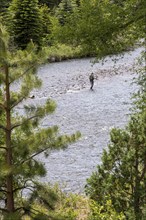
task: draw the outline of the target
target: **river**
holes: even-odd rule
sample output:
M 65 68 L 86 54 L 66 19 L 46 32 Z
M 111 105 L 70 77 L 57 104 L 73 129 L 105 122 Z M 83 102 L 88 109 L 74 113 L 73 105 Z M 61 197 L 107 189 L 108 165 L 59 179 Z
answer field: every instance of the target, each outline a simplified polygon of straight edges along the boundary
M 81 132 L 82 136 L 79 141 L 67 147 L 67 149 L 58 151 L 53 151 L 46 160 L 42 154 L 39 158 L 45 165 L 47 170 L 47 174 L 45 178 L 42 178 L 43 181 L 60 184 L 61 188 L 68 192 L 82 193 L 84 190 L 84 185 L 86 184 L 86 180 L 96 168 L 97 164 L 101 164 L 101 157 L 103 149 L 107 148 L 109 141 L 109 132 L 114 127 L 118 127 L 123 128 L 127 122 L 130 113 L 129 109 L 131 106 L 131 94 L 137 89 L 135 84 L 132 84 L 132 80 L 136 75 L 133 67 L 135 60 L 141 52 L 141 47 L 129 53 L 125 53 L 124 56 L 118 57 L 114 56 L 106 58 L 104 65 L 101 61 L 97 63 L 93 63 L 94 59 L 77 59 L 54 63 L 47 64 L 39 68 L 38 74 L 44 83 L 41 89 L 33 91 L 32 94 L 36 97 L 30 102 L 41 104 L 45 103 L 46 99 L 50 97 L 56 101 L 57 107 L 55 113 L 45 118 L 42 123 L 43 127 L 58 125 L 60 129 L 60 134 L 71 134 L 79 130 Z M 96 77 L 93 91 L 89 90 L 89 74 L 93 71 Z

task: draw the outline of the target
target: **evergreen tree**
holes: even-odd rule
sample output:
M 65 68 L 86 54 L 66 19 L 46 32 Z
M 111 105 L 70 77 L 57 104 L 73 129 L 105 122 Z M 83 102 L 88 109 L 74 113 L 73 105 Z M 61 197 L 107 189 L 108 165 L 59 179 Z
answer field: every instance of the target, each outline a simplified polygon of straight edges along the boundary
M 67 144 L 75 141 L 80 136 L 79 132 L 70 136 L 63 135 L 58 137 L 58 128 L 57 126 L 45 128 L 40 128 L 39 123 L 45 116 L 54 112 L 56 106 L 54 102 L 49 99 L 46 102 L 45 106 L 24 105 L 25 101 L 30 95 L 32 89 L 37 89 L 42 85 L 36 74 L 37 66 L 44 61 L 44 54 L 41 50 L 37 54 L 37 49 L 31 41 L 26 50 L 13 50 L 13 48 L 9 46 L 9 37 L 4 27 L 0 26 L 0 31 L 0 108 L 0 132 L 1 136 L 0 143 L 0 165 L 1 169 L 0 176 L 0 211 L 2 215 L 6 215 L 6 219 L 16 219 L 16 216 L 20 220 L 22 215 L 29 211 L 26 204 L 24 203 L 23 192 L 33 190 L 36 185 L 35 182 L 35 177 L 46 175 L 46 170 L 41 162 L 37 160 L 36 156 L 44 152 L 46 157 L 52 149 L 56 150 L 65 148 Z M 16 109 L 19 105 L 23 106 L 25 112 L 23 116 L 19 116 L 16 111 Z M 17 83 L 20 85 L 16 92 L 12 91 L 12 86 Z
M 138 92 L 134 95 L 134 102 L 135 106 L 134 110 L 137 109 L 140 111 L 138 112 L 143 112 L 143 111 L 146 107 L 146 72 L 145 74 L 146 67 L 145 65 L 146 55 L 145 51 L 144 51 L 141 58 L 138 60 L 137 65 L 138 63 L 138 68 L 136 70 L 138 75 L 138 79 L 136 81 L 137 85 L 138 83 L 139 88 Z M 145 41 L 144 42 L 145 44 Z
M 50 30 L 51 28 L 51 22 L 50 9 L 45 5 L 41 5 L 40 10 L 39 8 L 42 18 L 42 29 L 43 33 L 42 40 L 42 45 L 47 45 L 47 46 L 51 44 L 51 40 L 50 38 L 51 34 L 50 36 L 51 32 Z
M 111 142 L 109 146 L 108 145 L 108 150 L 104 150 L 102 158 L 102 164 L 97 167 L 97 171 L 93 173 L 91 177 L 87 181 L 86 192 L 99 204 L 105 205 L 106 201 L 111 200 L 113 205 L 117 212 L 123 212 L 128 219 L 143 220 L 146 218 L 145 208 L 146 210 L 146 85 L 145 62 L 145 55 L 143 55 L 144 60 L 141 59 L 141 66 L 138 71 L 139 75 L 137 83 L 141 86 L 135 96 L 134 111 L 131 116 L 128 126 L 124 129 L 112 129 L 110 137 L 111 137 Z
M 8 7 L 10 2 L 12 1 L 10 0 L 1 0 L 0 3 L 0 13 L 5 12 L 6 8 Z
M 126 130 L 118 129 L 113 129 L 111 133 L 111 143 L 108 147 L 108 150 L 104 150 L 102 158 L 102 165 L 97 166 L 97 172 L 94 172 L 87 182 L 86 191 L 90 196 L 100 204 L 104 205 L 107 200 L 111 200 L 113 205 L 117 212 L 121 212 L 127 215 L 131 214 L 135 220 L 144 219 L 144 213 L 146 198 L 146 134 L 146 115 L 144 112 L 143 115 L 139 115 L 132 118 Z
M 53 8 L 58 6 L 61 1 L 62 0 L 39 0 L 40 5 L 41 4 L 46 4 L 50 9 L 54 9 Z
M 64 25 L 67 20 L 65 19 L 68 19 L 71 13 L 73 13 L 73 12 L 77 5 L 75 0 L 62 0 L 59 5 L 57 9 L 56 8 L 56 12 L 55 14 L 57 17 L 61 25 Z
M 20 0 L 22 1 L 17 0 L 13 0 L 11 5 L 9 8 L 10 20 L 10 24 L 16 45 L 18 45 L 19 48 L 24 49 L 25 49 L 28 43 L 32 40 L 36 45 L 41 46 L 42 37 L 43 35 L 42 24 L 42 20 L 38 5 L 38 0 Z

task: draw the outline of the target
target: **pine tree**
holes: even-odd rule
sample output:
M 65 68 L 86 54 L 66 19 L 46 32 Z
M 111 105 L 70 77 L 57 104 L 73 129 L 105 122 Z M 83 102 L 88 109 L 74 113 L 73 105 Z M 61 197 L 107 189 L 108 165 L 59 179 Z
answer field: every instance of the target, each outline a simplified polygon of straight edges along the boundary
M 111 142 L 108 147 L 108 150 L 104 150 L 102 157 L 102 161 L 101 165 L 98 165 L 97 169 L 87 181 L 86 191 L 90 196 L 92 198 L 98 202 L 96 203 L 103 205 L 109 200 L 111 200 L 113 205 L 117 212 L 122 212 L 128 219 L 143 220 L 146 218 L 145 208 L 146 210 L 146 85 L 145 62 L 145 55 L 143 55 L 144 60 L 141 59 L 140 67 L 138 67 L 138 71 L 139 75 L 137 83 L 140 87 L 137 93 L 134 97 L 134 105 L 132 114 L 129 122 L 125 129 L 112 129 L 110 136 L 111 138 Z
M 13 0 L 11 5 L 9 8 L 10 20 L 10 24 L 12 31 L 11 31 L 14 37 L 14 40 L 16 44 L 19 48 L 24 49 L 25 49 L 28 43 L 32 40 L 36 45 L 41 46 L 42 37 L 43 35 L 42 24 L 42 20 L 38 5 L 38 0 L 20 0 L 22 1 L 17 0 Z
M 102 158 L 102 164 L 97 167 L 97 171 L 93 173 L 91 177 L 87 180 L 86 192 L 95 200 L 100 204 L 104 205 L 105 201 L 111 200 L 113 205 L 117 212 L 121 212 L 128 216 L 130 212 L 134 219 L 138 220 L 143 218 L 144 213 L 146 198 L 146 135 L 146 108 L 144 114 L 139 114 L 132 117 L 126 130 L 118 129 L 113 129 L 111 133 L 111 143 L 108 147 L 108 150 L 104 150 Z
M 75 0 L 62 0 L 59 5 L 57 9 L 56 8 L 56 13 L 55 13 L 61 25 L 64 25 L 66 21 L 66 19 L 68 19 L 70 15 L 77 6 L 77 4 Z
M 1 0 L 0 3 L 0 13 L 5 12 L 6 8 L 8 7 L 11 0 Z
M 46 170 L 41 162 L 37 160 L 36 156 L 44 152 L 46 157 L 52 149 L 56 150 L 66 148 L 67 144 L 75 141 L 80 135 L 78 132 L 70 136 L 64 135 L 58 137 L 58 128 L 57 126 L 45 128 L 40 128 L 39 123 L 45 116 L 54 112 L 56 105 L 52 100 L 48 99 L 44 106 L 24 105 L 25 101 L 30 95 L 32 89 L 37 89 L 42 85 L 36 74 L 37 66 L 44 61 L 44 54 L 41 50 L 37 54 L 37 49 L 31 41 L 26 50 L 14 50 L 9 45 L 9 37 L 4 27 L 0 26 L 0 31 L 0 108 L 0 132 L 1 136 L 0 145 L 0 165 L 1 169 L 0 178 L 0 209 L 3 216 L 6 212 L 6 220 L 10 216 L 18 216 L 18 220 L 27 210 L 23 201 L 23 193 L 26 189 L 33 190 L 35 183 L 35 177 L 46 175 Z M 23 116 L 19 116 L 16 112 L 16 107 L 22 104 L 25 112 Z M 12 85 L 17 82 L 19 82 L 20 88 L 15 93 L 12 89 Z
M 60 0 L 39 0 L 39 4 L 46 4 L 50 9 L 54 9 L 53 8 L 58 6 L 58 4 L 62 1 Z

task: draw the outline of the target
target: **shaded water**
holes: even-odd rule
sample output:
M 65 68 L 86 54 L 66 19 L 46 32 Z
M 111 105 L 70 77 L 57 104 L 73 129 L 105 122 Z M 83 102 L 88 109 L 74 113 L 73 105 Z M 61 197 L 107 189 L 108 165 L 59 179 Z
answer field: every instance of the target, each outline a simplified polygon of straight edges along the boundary
M 71 145 L 65 150 L 56 151 L 51 153 L 47 159 L 42 156 L 38 157 L 44 162 L 48 172 L 46 177 L 41 180 L 54 183 L 57 182 L 67 191 L 77 192 L 83 192 L 87 179 L 95 169 L 96 165 L 101 162 L 101 158 L 102 150 L 107 147 L 109 140 L 109 133 L 112 127 L 124 127 L 128 119 L 131 104 L 130 95 L 136 90 L 136 86 L 131 83 L 134 76 L 134 69 L 132 68 L 135 58 L 139 55 L 141 48 L 131 52 L 131 55 L 127 53 L 115 63 L 112 59 L 108 57 L 104 65 L 100 62 L 93 65 L 90 59 L 71 60 L 58 63 L 53 63 L 40 67 L 38 74 L 43 81 L 43 85 L 40 91 L 32 91 L 36 98 L 30 101 L 32 102 L 42 104 L 50 97 L 54 99 L 57 104 L 57 108 L 54 114 L 49 116 L 43 120 L 42 126 L 47 127 L 53 125 L 58 125 L 60 129 L 60 133 L 64 133 L 70 134 L 79 130 L 82 134 L 81 139 L 75 143 Z M 94 91 L 89 90 L 89 81 L 88 77 L 92 70 L 98 78 L 95 82 Z

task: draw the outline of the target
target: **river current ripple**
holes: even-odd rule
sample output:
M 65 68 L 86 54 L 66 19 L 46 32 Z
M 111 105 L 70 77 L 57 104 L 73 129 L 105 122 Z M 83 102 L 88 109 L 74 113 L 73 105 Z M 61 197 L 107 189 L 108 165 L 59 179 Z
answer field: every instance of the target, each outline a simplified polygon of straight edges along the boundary
M 45 65 L 39 68 L 38 74 L 44 83 L 41 89 L 33 91 L 32 94 L 36 97 L 32 100 L 28 100 L 27 103 L 44 104 L 48 97 L 56 101 L 57 107 L 55 113 L 45 118 L 42 123 L 43 127 L 58 125 L 60 130 L 60 134 L 71 134 L 77 131 L 81 131 L 82 137 L 77 142 L 69 146 L 66 150 L 52 151 L 47 159 L 42 154 L 38 157 L 44 163 L 47 170 L 47 177 L 40 179 L 45 182 L 58 183 L 62 189 L 68 192 L 83 193 L 86 180 L 96 168 L 97 164 L 101 164 L 101 157 L 103 149 L 107 148 L 109 141 L 109 132 L 114 127 L 118 127 L 122 128 L 126 125 L 130 113 L 129 109 L 131 106 L 131 94 L 137 89 L 135 84 L 132 84 L 132 79 L 136 76 L 133 66 L 142 49 L 141 47 L 129 53 L 125 53 L 123 57 L 119 57 L 119 59 L 115 56 L 107 57 L 104 66 L 100 60 L 100 62 L 93 64 L 94 59 L 78 59 L 48 64 Z M 89 90 L 89 74 L 93 71 L 97 79 L 95 80 L 94 91 Z M 115 58 L 117 59 L 115 63 Z

